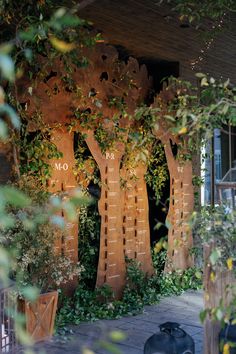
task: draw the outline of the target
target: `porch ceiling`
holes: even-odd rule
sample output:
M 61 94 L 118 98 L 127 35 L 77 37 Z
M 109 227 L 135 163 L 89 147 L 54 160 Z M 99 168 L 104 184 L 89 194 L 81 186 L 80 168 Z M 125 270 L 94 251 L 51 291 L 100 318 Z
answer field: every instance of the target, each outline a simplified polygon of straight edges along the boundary
M 204 71 L 216 77 L 222 76 L 226 78 L 230 77 L 233 82 L 236 82 L 236 16 L 231 21 L 230 28 L 218 35 L 211 45 L 209 50 L 206 50 L 202 35 L 204 31 L 196 30 L 191 27 L 185 27 L 179 20 L 177 15 L 167 6 L 159 6 L 155 0 L 87 0 L 87 5 L 82 8 L 79 13 L 81 17 L 85 18 L 93 22 L 95 28 L 102 32 L 104 38 L 111 44 L 124 48 L 128 54 L 140 58 L 151 59 L 157 61 L 176 61 L 180 63 L 180 75 L 190 80 L 193 76 L 194 71 Z M 192 63 L 198 61 L 194 68 Z M 200 57 L 204 58 L 199 61 Z

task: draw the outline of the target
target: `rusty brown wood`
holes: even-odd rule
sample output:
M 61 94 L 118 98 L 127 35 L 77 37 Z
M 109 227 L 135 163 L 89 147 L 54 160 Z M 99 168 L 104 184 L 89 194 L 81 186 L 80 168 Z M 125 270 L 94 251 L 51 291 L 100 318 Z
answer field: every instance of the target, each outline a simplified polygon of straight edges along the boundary
M 75 174 L 75 165 L 76 163 L 74 155 L 74 132 L 70 132 L 64 127 L 53 128 L 51 135 L 51 142 L 56 145 L 57 149 L 62 153 L 62 157 L 58 159 L 49 159 L 48 161 L 52 168 L 52 172 L 50 180 L 48 182 L 48 188 L 50 192 L 62 194 L 64 191 L 69 197 L 77 185 Z M 64 230 L 57 230 L 57 238 L 55 244 L 55 249 L 58 254 L 62 254 L 69 257 L 74 264 L 78 264 L 78 222 L 72 222 L 66 219 L 62 210 L 60 216 L 65 219 L 65 224 L 66 226 Z M 73 279 L 65 286 L 71 293 L 76 287 L 77 283 L 77 279 Z
M 158 129 L 154 130 L 154 134 L 162 143 L 164 147 L 170 178 L 170 191 L 169 208 L 167 217 L 168 227 L 168 243 L 167 260 L 165 268 L 166 271 L 179 269 L 183 270 L 193 266 L 194 262 L 193 257 L 191 254 L 191 249 L 193 246 L 192 230 L 189 224 L 191 216 L 194 210 L 194 190 L 192 182 L 193 176 L 193 170 L 192 161 L 174 155 L 171 144 L 177 144 L 177 148 L 182 148 L 183 155 L 189 151 L 183 146 L 186 142 L 180 141 L 178 135 L 173 133 L 165 119 L 165 114 L 170 114 L 168 111 L 168 104 L 175 96 L 175 91 L 177 87 L 169 88 L 164 86 L 164 87 L 160 94 L 155 98 L 154 107 L 158 106 L 162 110 L 161 114 L 162 118 L 158 120 Z M 176 112 L 172 112 L 173 116 Z
M 193 258 L 191 254 L 191 249 L 193 245 L 192 231 L 190 225 L 189 227 L 190 218 L 194 210 L 194 194 L 192 180 L 193 176 L 192 169 L 192 161 L 183 161 L 175 159 L 171 148 L 170 141 L 165 141 L 164 145 L 170 177 L 170 198 L 167 219 L 169 227 L 168 230 L 168 254 L 166 266 L 166 270 L 171 269 L 186 269 L 193 266 Z
M 24 313 L 26 321 L 26 331 L 32 338 L 35 342 L 50 339 L 53 334 L 55 318 L 57 307 L 58 297 L 58 293 L 54 291 L 49 293 L 40 294 L 38 298 L 35 302 L 31 302 L 26 300 L 20 300 L 19 305 L 19 311 Z
M 132 121 L 127 114 L 133 114 L 137 104 L 141 103 L 148 92 L 151 82 L 145 66 L 140 66 L 137 60 L 130 58 L 126 63 L 119 60 L 118 53 L 114 47 L 103 44 L 99 44 L 91 48 L 83 50 L 83 54 L 88 60 L 88 67 L 80 68 L 71 65 L 73 83 L 76 88 L 74 93 L 66 86 L 65 73 L 62 61 L 58 59 L 53 64 L 47 63 L 42 57 L 42 62 L 47 73 L 38 76 L 33 87 L 32 97 L 25 92 L 26 83 L 22 83 L 21 96 L 21 102 L 27 104 L 27 112 L 30 117 L 36 112 L 41 112 L 43 122 L 57 129 L 54 134 L 62 137 L 63 143 L 57 142 L 58 149 L 64 153 L 65 160 L 50 161 L 54 167 L 63 162 L 62 166 L 70 158 L 73 166 L 72 149 L 72 138 L 65 132 L 61 135 L 57 127 L 58 123 L 62 126 L 72 123 L 74 129 L 86 134 L 85 140 L 100 169 L 102 189 L 101 198 L 99 202 L 99 211 L 102 219 L 100 245 L 100 253 L 97 278 L 97 287 L 107 282 L 115 292 L 116 297 L 120 296 L 125 283 L 125 269 L 123 249 L 122 226 L 122 203 L 120 187 L 120 162 L 125 151 L 124 144 L 127 139 L 129 127 Z M 94 138 L 94 134 L 100 124 L 107 133 L 113 134 L 116 125 L 125 130 L 113 145 L 102 151 L 100 147 Z M 63 181 L 60 176 L 62 172 L 54 170 L 50 184 L 51 191 L 68 190 L 68 184 L 74 186 L 75 182 L 74 176 L 68 171 L 66 176 L 63 172 Z M 81 120 L 74 117 L 76 112 L 87 112 L 96 117 L 95 121 L 90 121 L 88 125 L 84 124 L 83 117 Z M 126 115 L 120 106 L 121 102 L 125 104 Z M 29 129 L 35 129 L 32 119 L 29 125 Z M 141 261 L 146 262 L 146 258 Z M 122 138 L 123 142 L 118 141 Z
M 100 171 L 102 188 L 99 203 L 99 211 L 101 219 L 100 252 L 97 277 L 97 287 L 107 283 L 112 287 L 116 297 L 120 297 L 123 288 L 125 284 L 125 269 L 123 245 L 129 237 L 128 233 L 123 233 L 122 223 L 123 211 L 123 199 L 120 184 L 120 166 L 121 160 L 125 152 L 125 143 L 127 140 L 129 128 L 132 123 L 132 119 L 124 116 L 119 106 L 119 98 L 125 103 L 127 112 L 132 115 L 138 103 L 142 101 L 147 94 L 151 83 L 144 66 L 140 67 L 136 59 L 130 58 L 127 63 L 118 61 L 118 53 L 113 47 L 102 44 L 85 53 L 89 60 L 89 66 L 81 70 L 77 70 L 75 74 L 76 80 L 81 89 L 82 97 L 79 103 L 80 109 L 89 109 L 91 114 L 98 113 L 99 118 L 88 129 L 80 127 L 78 128 L 86 134 L 85 140 L 98 165 Z M 118 126 L 125 129 L 122 138 L 122 142 L 114 141 L 113 148 L 107 148 L 102 152 L 100 147 L 94 137 L 98 124 L 102 124 L 103 128 L 109 133 L 112 133 L 114 129 L 114 118 L 119 116 Z M 150 273 L 150 267 L 146 265 L 146 261 L 150 265 L 151 260 L 149 247 L 150 241 L 141 248 L 141 235 L 139 234 L 140 240 L 134 244 L 133 256 L 138 253 L 143 267 Z M 110 98 L 118 99 L 117 104 L 112 105 L 108 103 Z M 147 231 L 146 240 L 149 236 L 149 226 L 143 231 Z M 144 209 L 144 205 L 139 208 Z M 145 207 L 149 207 L 146 203 Z M 144 211 L 148 212 L 148 208 Z
M 100 169 L 102 183 L 101 196 L 99 202 L 99 212 L 101 216 L 101 224 L 100 243 L 99 260 L 97 276 L 97 287 L 101 286 L 105 283 L 111 286 L 117 298 L 121 296 L 125 281 L 125 266 L 123 250 L 123 241 L 121 236 L 122 222 L 122 208 L 121 199 L 120 176 L 120 167 L 121 159 L 125 149 L 124 144 L 119 144 L 116 150 L 106 151 L 104 156 L 94 136 L 93 130 L 87 132 L 86 142 L 96 161 Z
M 153 270 L 151 254 L 149 218 L 149 209 L 147 191 L 145 176 L 147 169 L 145 162 L 139 161 L 133 168 L 122 168 L 122 179 L 124 180 L 123 199 L 123 236 L 124 250 L 127 257 L 136 260 L 140 265 L 142 270 L 149 275 L 153 274 Z

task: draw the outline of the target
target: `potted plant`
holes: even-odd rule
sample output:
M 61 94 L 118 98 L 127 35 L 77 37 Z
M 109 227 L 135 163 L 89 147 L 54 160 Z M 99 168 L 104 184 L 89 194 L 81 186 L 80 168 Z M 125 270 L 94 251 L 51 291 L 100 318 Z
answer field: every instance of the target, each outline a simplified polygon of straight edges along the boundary
M 43 191 L 34 191 L 34 199 L 29 207 L 19 210 L 13 210 L 8 214 L 13 216 L 15 221 L 14 225 L 1 233 L 1 241 L 10 252 L 14 252 L 15 256 L 15 263 L 12 268 L 12 277 L 17 279 L 17 284 L 20 284 L 19 299 L 19 310 L 25 314 L 26 322 L 26 330 L 32 337 L 34 341 L 45 340 L 52 336 L 53 331 L 58 299 L 58 290 L 67 282 L 80 274 L 80 269 L 78 265 L 73 263 L 68 256 L 59 253 L 56 247 L 57 238 L 64 231 L 50 223 L 49 219 L 46 215 L 45 207 L 43 203 L 46 199 L 46 193 Z M 38 295 L 35 301 L 30 301 L 31 297 L 25 298 L 25 294 L 33 291 L 35 294 L 35 289 L 38 289 Z

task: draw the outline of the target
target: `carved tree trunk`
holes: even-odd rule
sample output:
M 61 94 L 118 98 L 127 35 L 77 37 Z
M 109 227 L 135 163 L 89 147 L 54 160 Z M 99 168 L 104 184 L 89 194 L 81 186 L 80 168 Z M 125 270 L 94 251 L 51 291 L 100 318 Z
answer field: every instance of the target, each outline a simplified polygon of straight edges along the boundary
M 194 192 L 192 182 L 193 173 L 192 172 L 192 161 L 179 160 L 174 157 L 171 147 L 170 140 L 166 140 L 164 145 L 170 176 L 170 201 L 167 219 L 169 225 L 168 236 L 168 248 L 166 270 L 186 269 L 193 266 L 193 258 L 190 252 L 193 245 L 193 241 L 191 229 L 189 226 L 189 220 L 192 214 L 194 206 Z
M 123 247 L 122 228 L 122 203 L 121 199 L 122 197 L 120 183 L 120 165 L 122 156 L 124 152 L 124 148 L 123 144 L 117 144 L 117 148 L 115 152 L 107 150 L 104 156 L 91 130 L 86 133 L 86 142 L 99 167 L 101 176 L 101 196 L 99 202 L 99 213 L 101 217 L 100 249 L 99 254 L 99 260 L 96 286 L 101 286 L 104 284 L 108 284 L 114 292 L 116 298 L 120 298 L 125 284 L 125 267 Z
M 74 141 L 74 133 L 70 133 L 64 128 L 58 128 L 53 130 L 51 141 L 56 145 L 58 150 L 63 153 L 62 158 L 49 160 L 49 162 L 52 167 L 52 172 L 51 179 L 48 181 L 49 191 L 53 193 L 69 192 L 69 195 L 77 186 L 76 178 L 73 171 L 75 167 L 74 149 L 73 145 Z M 78 222 L 72 222 L 65 219 L 65 230 L 57 232 L 57 238 L 55 246 L 57 253 L 68 256 L 74 264 L 78 264 Z M 66 287 L 69 293 L 73 292 L 77 284 L 77 279 L 73 279 Z M 62 210 L 60 214 L 61 217 L 65 218 Z
M 142 270 L 150 276 L 153 272 L 152 261 L 150 247 L 149 211 L 148 200 L 145 176 L 147 168 L 142 162 L 139 162 L 137 166 L 130 170 L 126 169 L 122 171 L 123 177 L 126 182 L 125 188 L 123 192 L 124 197 L 123 198 L 124 203 L 123 208 L 123 236 L 124 250 L 127 257 L 138 261 Z

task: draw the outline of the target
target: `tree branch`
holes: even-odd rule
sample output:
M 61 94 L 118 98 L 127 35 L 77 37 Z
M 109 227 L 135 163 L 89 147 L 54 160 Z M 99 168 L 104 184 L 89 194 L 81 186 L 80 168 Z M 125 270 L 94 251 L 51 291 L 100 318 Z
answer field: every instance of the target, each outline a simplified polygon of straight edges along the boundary
M 94 136 L 94 131 L 90 130 L 85 131 L 84 129 L 83 133 L 87 135 L 86 136 L 85 140 L 88 147 L 95 159 L 98 164 L 98 165 L 102 162 L 103 158 L 103 156 L 99 145 Z

